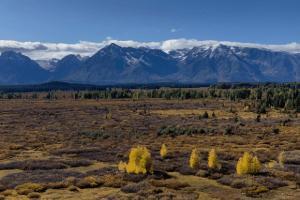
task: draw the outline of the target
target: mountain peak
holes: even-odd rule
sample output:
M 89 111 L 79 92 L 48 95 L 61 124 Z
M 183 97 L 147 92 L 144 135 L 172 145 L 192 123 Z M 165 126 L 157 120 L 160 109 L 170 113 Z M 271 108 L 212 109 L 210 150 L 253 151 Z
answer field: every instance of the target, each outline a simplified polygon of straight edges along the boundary
M 104 47 L 100 50 L 94 55 L 91 57 L 96 57 L 106 55 L 120 55 L 118 54 L 122 53 L 123 49 L 122 47 L 115 44 L 116 43 L 112 43 Z
M 67 60 L 80 60 L 80 57 L 76 55 L 72 54 L 71 54 L 69 55 L 68 55 L 62 58 L 60 61 Z
M 112 43 L 108 45 L 103 48 L 104 49 L 121 49 L 122 47 L 114 43 Z
M 15 58 L 26 57 L 20 53 L 13 51 L 5 51 L 1 53 L 1 57 L 11 58 Z

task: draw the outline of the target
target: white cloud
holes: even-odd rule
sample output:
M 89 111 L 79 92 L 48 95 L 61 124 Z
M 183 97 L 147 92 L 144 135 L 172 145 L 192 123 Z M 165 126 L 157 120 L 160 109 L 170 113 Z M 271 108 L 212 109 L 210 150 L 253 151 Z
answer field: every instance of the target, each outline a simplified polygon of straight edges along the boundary
M 22 53 L 36 60 L 45 60 L 53 58 L 61 58 L 67 55 L 72 54 L 78 54 L 82 56 L 91 56 L 103 47 L 112 43 L 125 47 L 147 47 L 155 49 L 161 49 L 166 52 L 177 49 L 188 48 L 192 48 L 196 46 L 215 46 L 221 44 L 232 46 L 247 47 L 263 48 L 275 51 L 283 51 L 293 53 L 300 53 L 300 44 L 298 43 L 281 44 L 281 45 L 246 43 L 242 43 L 225 41 L 220 41 L 208 40 L 202 41 L 194 39 L 186 39 L 182 38 L 178 39 L 174 39 L 158 42 L 142 42 L 131 40 L 116 40 L 109 37 L 102 41 L 98 42 L 78 41 L 80 42 L 72 44 L 62 43 L 53 43 L 31 42 L 22 42 L 10 40 L 0 40 L 0 52 L 11 50 L 17 51 Z

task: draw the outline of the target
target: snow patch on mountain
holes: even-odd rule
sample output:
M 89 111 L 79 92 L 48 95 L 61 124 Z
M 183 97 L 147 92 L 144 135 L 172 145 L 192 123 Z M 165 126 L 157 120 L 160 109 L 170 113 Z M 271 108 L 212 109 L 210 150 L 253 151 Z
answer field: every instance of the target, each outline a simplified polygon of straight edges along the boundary
M 195 47 L 200 47 L 204 49 L 210 49 L 208 48 L 216 49 L 220 45 L 224 45 L 234 47 L 240 47 L 244 48 L 247 47 L 252 48 L 267 49 L 273 51 L 278 51 L 292 53 L 300 53 L 300 44 L 295 42 L 287 44 L 267 44 L 247 43 L 224 41 L 208 40 L 200 41 L 202 40 L 179 38 L 156 42 L 151 41 L 149 42 L 142 42 L 131 40 L 119 40 L 108 38 L 102 41 L 98 42 L 79 41 L 78 43 L 69 44 L 65 43 L 53 43 L 33 42 L 29 41 L 27 42 L 23 42 L 11 40 L 0 40 L 0 52 L 9 51 L 9 50 L 21 53 L 35 60 L 49 60 L 54 58 L 59 59 L 71 54 L 77 55 L 81 55 L 82 57 L 91 56 L 99 50 L 110 44 L 114 43 L 122 47 L 129 47 L 140 48 L 144 47 L 152 49 L 158 49 L 162 50 L 166 52 L 170 52 L 174 50 L 183 49 L 192 49 Z

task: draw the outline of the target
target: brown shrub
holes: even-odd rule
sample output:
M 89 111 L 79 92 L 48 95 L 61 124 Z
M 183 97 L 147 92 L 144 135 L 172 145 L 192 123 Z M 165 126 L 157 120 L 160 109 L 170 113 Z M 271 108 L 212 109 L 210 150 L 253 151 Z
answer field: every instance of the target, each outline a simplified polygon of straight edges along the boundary
M 27 160 L 25 161 L 16 161 L 5 163 L 1 163 L 0 165 L 0 169 L 13 169 L 30 170 L 42 170 L 59 169 L 63 169 L 68 167 L 67 165 L 58 161 L 46 160 Z
M 74 192 L 78 192 L 80 190 L 75 186 L 71 186 L 67 189 L 70 191 Z
M 7 190 L 6 189 L 1 183 L 0 186 L 0 192 Z
M 240 189 L 242 188 L 251 187 L 256 183 L 252 181 L 252 179 L 247 178 L 249 177 L 243 177 L 231 175 L 226 175 L 221 178 L 217 180 L 220 184 L 231 186 L 231 187 Z
M 146 190 L 147 189 L 148 191 L 149 187 L 151 187 L 148 183 L 144 182 L 139 182 L 141 183 L 130 183 L 126 185 L 121 188 L 121 191 L 127 193 L 136 193 L 142 190 Z
M 40 184 L 34 183 L 25 183 L 21 185 L 20 185 L 15 188 L 18 194 L 22 195 L 26 195 L 33 192 L 44 192 L 46 189 L 46 187 Z
M 90 160 L 84 159 L 77 159 L 73 160 L 63 160 L 61 161 L 62 163 L 67 165 L 71 167 L 75 167 L 88 166 L 93 164 L 94 163 Z
M 42 196 L 38 193 L 34 192 L 30 193 L 27 195 L 28 198 L 33 199 L 38 199 Z
M 106 176 L 102 176 L 101 179 L 104 182 L 103 186 L 108 187 L 119 188 L 127 184 L 126 183 L 123 179 L 122 176 L 116 175 L 104 175 Z
M 11 189 L 7 190 L 6 190 L 1 193 L 1 194 L 5 196 L 9 196 L 13 194 L 13 190 L 9 190 Z
M 58 189 L 67 188 L 68 186 L 69 185 L 65 182 L 51 182 L 46 184 L 47 189 Z
M 280 179 L 281 178 L 267 177 L 257 177 L 256 180 L 258 183 L 266 187 L 271 190 L 274 189 L 275 189 L 286 186 L 289 184 L 287 182 Z
M 169 179 L 167 180 L 151 180 L 149 181 L 151 185 L 155 186 L 156 187 L 164 187 L 177 190 L 178 189 L 185 188 L 183 187 L 187 187 L 190 185 L 187 183 L 180 182 L 178 181 L 173 179 Z
M 99 186 L 103 184 L 104 183 L 98 180 L 95 177 L 91 176 L 87 176 L 89 177 L 85 177 L 77 182 L 76 185 L 78 187 L 82 189 L 85 188 L 94 188 Z
M 247 195 L 245 196 L 252 197 L 259 197 L 261 194 L 269 191 L 267 187 L 263 186 L 254 186 L 250 187 L 243 189 L 243 192 Z
M 31 183 L 29 182 L 36 183 L 45 184 L 55 182 L 59 182 L 63 181 L 68 177 L 73 177 L 80 178 L 84 177 L 84 174 L 77 172 L 61 170 L 34 170 L 32 171 L 25 171 L 23 172 L 10 174 L 4 177 L 0 180 L 0 184 L 4 185 L 7 189 L 11 189 L 19 185 L 21 185 L 25 183 Z M 13 180 L 15 181 L 10 181 Z
M 147 178 L 147 175 L 145 174 L 124 174 L 123 177 L 124 182 L 125 181 L 134 182 L 138 183 L 136 182 L 140 182 Z

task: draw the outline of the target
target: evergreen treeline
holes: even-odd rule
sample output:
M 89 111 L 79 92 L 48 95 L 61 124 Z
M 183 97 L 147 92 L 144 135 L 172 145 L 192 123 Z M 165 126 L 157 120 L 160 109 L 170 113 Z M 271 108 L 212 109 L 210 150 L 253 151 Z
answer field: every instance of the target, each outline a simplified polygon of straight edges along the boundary
M 249 106 L 256 109 L 256 112 L 260 113 L 264 113 L 268 107 L 283 108 L 290 110 L 296 109 L 294 110 L 300 111 L 300 89 L 297 84 L 271 84 L 267 85 L 258 85 L 255 87 L 239 86 L 235 85 L 229 88 L 221 85 L 217 85 L 205 88 L 170 88 L 148 89 L 120 89 L 114 88 L 92 91 L 88 90 L 72 91 L 67 92 L 61 91 L 56 91 L 48 92 L 40 98 L 40 93 L 0 93 L 0 98 L 5 99 L 23 99 L 21 98 L 34 99 L 38 98 L 51 99 L 68 98 L 79 99 L 120 99 L 124 98 L 128 99 L 154 98 L 169 99 L 199 99 L 206 98 L 215 99 L 219 98 L 224 99 L 228 99 L 232 101 L 245 100 L 253 100 Z

